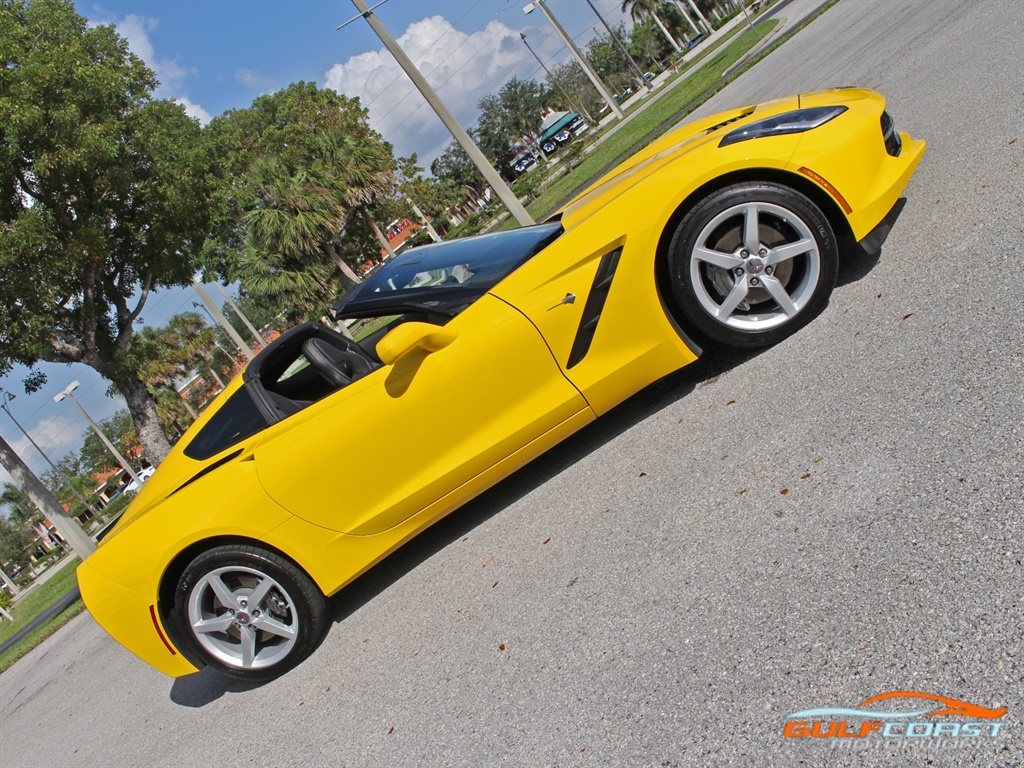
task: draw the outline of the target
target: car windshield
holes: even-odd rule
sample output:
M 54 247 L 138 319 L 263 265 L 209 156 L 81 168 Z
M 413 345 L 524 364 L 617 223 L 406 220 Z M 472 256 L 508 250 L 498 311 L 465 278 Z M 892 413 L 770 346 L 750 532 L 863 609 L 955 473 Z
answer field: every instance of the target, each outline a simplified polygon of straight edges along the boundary
M 462 300 L 481 295 L 563 233 L 561 223 L 553 222 L 514 230 L 422 246 L 399 256 L 382 266 L 361 285 L 338 303 L 335 309 L 342 315 L 351 316 L 371 307 L 445 303 L 449 298 Z

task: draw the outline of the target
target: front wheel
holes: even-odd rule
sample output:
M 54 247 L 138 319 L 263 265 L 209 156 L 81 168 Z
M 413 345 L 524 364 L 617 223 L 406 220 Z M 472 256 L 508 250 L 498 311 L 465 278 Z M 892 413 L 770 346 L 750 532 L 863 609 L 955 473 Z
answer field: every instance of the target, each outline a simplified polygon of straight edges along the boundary
M 739 347 L 767 346 L 783 340 L 819 313 L 826 305 L 835 283 L 838 266 L 838 249 L 834 232 L 824 214 L 811 200 L 793 189 L 769 182 L 752 182 L 729 186 L 709 195 L 683 217 L 670 243 L 667 264 L 673 297 L 682 314 L 699 333 L 714 342 Z
M 292 563 L 276 554 L 254 546 L 229 545 L 213 548 L 197 556 L 186 568 L 178 583 L 173 612 L 176 627 L 191 654 L 224 674 L 250 680 L 268 680 L 287 672 L 309 655 L 322 637 L 327 622 L 324 596 L 309 577 Z

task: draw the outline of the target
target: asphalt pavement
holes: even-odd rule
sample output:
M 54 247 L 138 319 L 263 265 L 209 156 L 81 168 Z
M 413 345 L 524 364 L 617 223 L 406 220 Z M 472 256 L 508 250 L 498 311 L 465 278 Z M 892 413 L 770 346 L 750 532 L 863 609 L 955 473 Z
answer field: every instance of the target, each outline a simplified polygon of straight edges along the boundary
M 1024 764 L 1024 570 L 1024 319 L 1019 278 L 1024 227 L 1024 20 L 1017 3 L 998 0 L 843 0 L 701 107 L 701 114 L 803 90 L 858 83 L 884 92 L 898 127 L 930 142 L 927 154 L 893 215 L 893 230 L 880 255 L 844 262 L 832 301 L 822 316 L 785 343 L 758 353 L 716 352 L 645 391 L 426 533 L 332 601 L 335 624 L 314 656 L 283 678 L 259 687 L 228 682 L 209 672 L 170 681 L 115 645 L 86 613 L 0 676 L 0 764 L 7 768 L 34 766 L 524 766 L 1018 766 Z M 910 690 L 949 696 L 989 708 L 1008 707 L 997 736 L 864 740 L 784 737 L 786 715 L 810 708 L 851 706 L 885 692 Z

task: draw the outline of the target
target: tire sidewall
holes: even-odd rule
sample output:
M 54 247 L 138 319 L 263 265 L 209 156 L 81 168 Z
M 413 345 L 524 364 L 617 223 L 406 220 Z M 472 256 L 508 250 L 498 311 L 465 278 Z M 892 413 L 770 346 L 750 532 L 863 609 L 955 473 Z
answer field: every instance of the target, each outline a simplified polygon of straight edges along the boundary
M 277 554 L 254 546 L 228 545 L 214 548 L 201 553 L 186 567 L 177 584 L 171 615 L 175 638 L 181 646 L 185 656 L 198 665 L 208 666 L 225 675 L 246 680 L 271 680 L 292 669 L 312 653 L 322 639 L 326 626 L 326 607 L 323 595 L 307 575 L 290 561 Z M 257 669 L 245 669 L 231 666 L 212 656 L 197 640 L 193 631 L 188 613 L 189 598 L 200 580 L 215 569 L 236 566 L 254 569 L 277 581 L 288 593 L 292 600 L 298 619 L 299 637 L 291 651 L 280 661 L 270 666 Z
M 825 308 L 836 281 L 839 254 L 836 236 L 827 218 L 813 201 L 791 188 L 768 182 L 750 182 L 726 187 L 711 194 L 687 212 L 677 227 L 669 244 L 667 264 L 672 297 L 687 324 L 702 340 L 734 347 L 760 347 L 773 345 L 788 337 L 805 325 Z M 690 269 L 692 254 L 698 238 L 707 223 L 724 211 L 736 205 L 751 202 L 771 203 L 790 210 L 807 224 L 816 240 L 820 262 L 819 279 L 810 299 L 796 315 L 776 327 L 762 330 L 745 330 L 727 326 L 709 314 L 699 301 L 691 281 Z

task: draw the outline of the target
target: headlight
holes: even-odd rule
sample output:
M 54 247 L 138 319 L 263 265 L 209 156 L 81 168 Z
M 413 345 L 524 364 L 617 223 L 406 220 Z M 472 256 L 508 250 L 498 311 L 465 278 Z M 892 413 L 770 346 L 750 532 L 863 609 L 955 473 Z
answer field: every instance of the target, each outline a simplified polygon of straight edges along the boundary
M 777 115 L 745 126 L 732 131 L 724 136 L 718 145 L 721 147 L 756 138 L 804 132 L 818 127 L 835 118 L 847 110 L 846 105 L 803 109 Z

